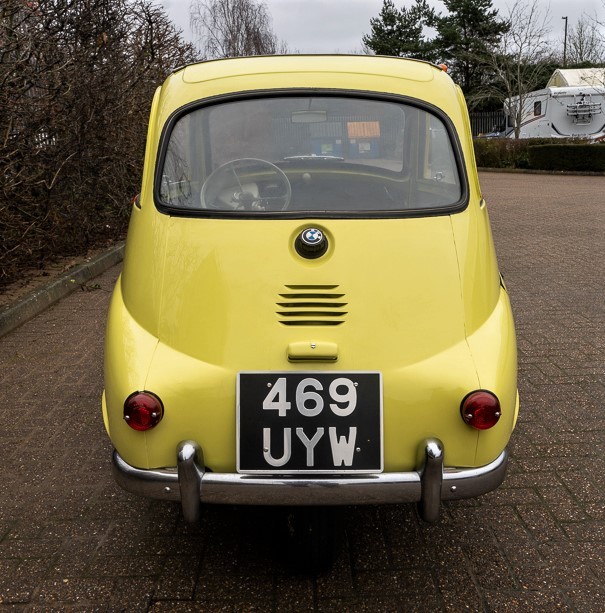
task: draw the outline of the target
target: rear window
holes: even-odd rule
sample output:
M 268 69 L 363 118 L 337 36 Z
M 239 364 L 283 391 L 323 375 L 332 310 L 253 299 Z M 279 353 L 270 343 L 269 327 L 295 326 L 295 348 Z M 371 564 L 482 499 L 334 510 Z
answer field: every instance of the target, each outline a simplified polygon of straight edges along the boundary
M 179 117 L 173 124 L 160 164 L 156 187 L 160 206 L 193 214 L 287 214 L 330 215 L 389 214 L 450 209 L 459 205 L 463 197 L 463 186 L 450 134 L 441 118 L 420 107 L 398 102 L 363 98 L 313 95 L 247 99 L 220 103 L 195 109 Z

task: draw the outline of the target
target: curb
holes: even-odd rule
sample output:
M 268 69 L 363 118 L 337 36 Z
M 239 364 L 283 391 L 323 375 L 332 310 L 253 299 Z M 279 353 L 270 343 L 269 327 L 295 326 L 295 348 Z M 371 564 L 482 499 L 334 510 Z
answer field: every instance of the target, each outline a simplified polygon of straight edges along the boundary
M 515 174 L 531 174 L 544 175 L 567 176 L 605 176 L 605 172 L 589 171 L 566 171 L 531 169 L 509 168 L 477 167 L 478 172 L 506 173 Z
M 39 314 L 84 284 L 123 260 L 125 243 L 121 242 L 85 264 L 74 267 L 46 286 L 40 288 L 0 312 L 0 338 L 16 328 Z

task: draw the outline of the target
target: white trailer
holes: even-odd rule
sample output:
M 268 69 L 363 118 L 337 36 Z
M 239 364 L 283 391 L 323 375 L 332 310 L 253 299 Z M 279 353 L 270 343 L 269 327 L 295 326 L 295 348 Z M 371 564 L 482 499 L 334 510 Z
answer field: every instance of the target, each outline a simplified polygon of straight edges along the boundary
M 517 96 L 505 100 L 504 109 L 506 120 L 506 127 L 504 136 L 515 138 L 515 122 L 519 121 L 519 138 L 566 138 L 573 137 L 597 140 L 605 139 L 605 69 L 599 69 L 559 69 L 554 72 L 549 81 L 546 88 L 529 93 L 521 98 Z M 519 104 L 522 108 L 519 115 Z

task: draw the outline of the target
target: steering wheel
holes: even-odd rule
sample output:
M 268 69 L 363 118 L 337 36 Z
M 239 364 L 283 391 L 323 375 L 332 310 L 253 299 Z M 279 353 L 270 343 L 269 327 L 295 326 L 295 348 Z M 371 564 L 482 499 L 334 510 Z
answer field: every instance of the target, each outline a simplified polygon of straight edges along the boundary
M 291 198 L 291 185 L 285 173 L 275 165 L 265 160 L 253 158 L 242 158 L 227 162 L 216 169 L 210 174 L 204 183 L 200 194 L 201 206 L 205 209 L 245 211 L 274 211 L 285 210 L 289 205 Z

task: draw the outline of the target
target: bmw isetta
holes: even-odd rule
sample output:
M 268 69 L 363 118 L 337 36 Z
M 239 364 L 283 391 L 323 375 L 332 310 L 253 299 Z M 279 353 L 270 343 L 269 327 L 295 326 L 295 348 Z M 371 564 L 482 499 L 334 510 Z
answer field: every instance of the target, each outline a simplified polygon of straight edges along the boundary
M 417 502 L 422 519 L 437 521 L 442 501 L 478 496 L 499 486 L 505 477 L 508 443 L 518 415 L 515 335 L 508 295 L 497 266 L 486 207 L 477 176 L 467 111 L 462 93 L 441 67 L 415 60 L 367 56 L 275 56 L 207 61 L 176 70 L 156 92 L 151 111 L 141 193 L 133 206 L 122 273 L 113 295 L 107 324 L 103 418 L 114 448 L 113 470 L 118 483 L 132 493 L 181 503 L 185 519 L 195 522 L 204 503 L 314 507 Z

